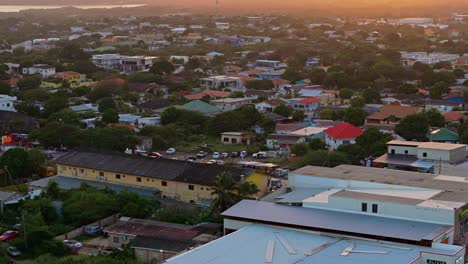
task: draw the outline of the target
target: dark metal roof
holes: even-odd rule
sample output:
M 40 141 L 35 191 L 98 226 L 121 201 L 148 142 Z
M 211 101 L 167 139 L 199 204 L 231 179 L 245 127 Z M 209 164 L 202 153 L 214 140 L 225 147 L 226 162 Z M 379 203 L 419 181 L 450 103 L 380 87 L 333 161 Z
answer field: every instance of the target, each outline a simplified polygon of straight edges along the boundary
M 180 252 L 190 248 L 196 244 L 194 241 L 181 241 L 164 239 L 152 237 L 140 236 L 136 236 L 132 241 L 132 248 L 140 248 L 156 250 L 158 251 L 161 250 L 173 252 Z
M 158 159 L 140 156 L 116 153 L 83 152 L 73 151 L 57 159 L 55 163 L 66 165 L 125 174 L 175 181 L 204 185 L 212 185 L 220 173 L 225 172 L 231 173 L 232 177 L 239 182 L 241 174 L 247 176 L 252 172 L 250 171 L 230 167 L 211 164 L 203 164 L 162 158 Z
M 352 235 L 367 237 L 376 237 L 417 242 L 424 240 L 431 241 L 451 227 L 451 226 L 406 220 L 385 218 L 383 217 L 342 212 L 292 206 L 282 205 L 268 202 L 248 200 L 244 200 L 222 213 L 223 217 L 238 219 L 245 219 L 246 221 L 270 223 L 285 226 L 293 226 L 332 233 L 344 233 Z

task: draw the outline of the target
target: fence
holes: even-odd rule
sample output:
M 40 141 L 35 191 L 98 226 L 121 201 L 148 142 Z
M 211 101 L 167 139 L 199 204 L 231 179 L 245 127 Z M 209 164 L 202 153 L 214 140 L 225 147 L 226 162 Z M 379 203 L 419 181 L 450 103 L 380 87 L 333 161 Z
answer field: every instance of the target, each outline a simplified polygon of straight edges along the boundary
M 113 224 L 117 222 L 119 218 L 119 213 L 112 215 L 92 223 L 85 226 L 80 227 L 69 232 L 56 237 L 54 238 L 58 240 L 63 240 L 72 239 L 79 236 L 83 234 L 86 227 L 89 226 L 97 225 L 103 227 L 105 227 Z

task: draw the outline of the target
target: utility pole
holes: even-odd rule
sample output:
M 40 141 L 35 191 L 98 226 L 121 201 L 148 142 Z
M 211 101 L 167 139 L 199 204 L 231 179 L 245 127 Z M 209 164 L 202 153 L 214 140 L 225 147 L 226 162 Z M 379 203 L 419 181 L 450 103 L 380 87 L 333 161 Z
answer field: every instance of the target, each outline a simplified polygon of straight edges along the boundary
M 24 214 L 22 211 L 22 221 L 24 236 L 24 242 L 26 250 L 28 248 L 27 241 L 26 229 L 26 225 L 24 219 Z

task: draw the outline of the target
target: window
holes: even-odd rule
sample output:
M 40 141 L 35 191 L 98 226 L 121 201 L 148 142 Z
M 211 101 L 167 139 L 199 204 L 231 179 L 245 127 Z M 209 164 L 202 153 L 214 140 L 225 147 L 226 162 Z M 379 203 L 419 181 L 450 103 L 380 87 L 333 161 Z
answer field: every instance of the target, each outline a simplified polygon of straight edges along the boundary
M 84 169 L 81 169 L 79 170 L 82 175 L 84 173 Z
M 147 179 L 147 182 L 149 182 L 149 179 Z
M 362 203 L 362 210 L 361 208 L 362 212 L 367 212 L 367 203 Z
M 118 244 L 119 242 L 119 238 L 120 237 L 116 236 L 114 237 L 113 238 L 113 243 Z
M 405 154 L 408 154 L 408 150 L 405 150 Z
M 136 180 L 137 182 L 141 182 L 142 181 L 141 177 L 137 177 Z
M 225 137 L 224 140 L 224 142 L 229 142 L 229 138 L 227 137 Z
M 377 204 L 373 204 L 372 207 L 372 213 L 378 213 L 378 205 Z
M 391 155 L 394 155 L 395 153 L 395 149 L 391 149 Z
M 61 166 L 61 170 L 66 170 L 66 167 L 65 166 Z
M 162 186 L 167 186 L 167 181 L 163 181 L 161 182 Z
M 204 188 L 202 187 L 199 189 L 204 190 Z
M 425 151 L 423 154 L 423 157 L 427 157 L 427 153 Z
M 121 175 L 120 174 L 116 174 L 115 177 L 116 179 L 120 179 L 121 177 Z
M 104 172 L 99 172 L 99 176 L 104 176 Z
M 194 185 L 188 185 L 188 189 L 190 190 L 194 190 Z
M 233 143 L 231 144 L 237 144 L 237 139 L 236 138 L 232 138 L 231 142 Z

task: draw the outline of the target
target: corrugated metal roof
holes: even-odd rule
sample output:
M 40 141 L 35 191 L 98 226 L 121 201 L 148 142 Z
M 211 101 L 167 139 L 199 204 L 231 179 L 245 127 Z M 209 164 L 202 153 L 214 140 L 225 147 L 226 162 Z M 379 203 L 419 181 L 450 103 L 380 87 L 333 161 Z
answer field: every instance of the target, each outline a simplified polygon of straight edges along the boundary
M 450 226 L 414 221 L 386 218 L 382 217 L 342 212 L 300 207 L 281 205 L 267 202 L 247 200 L 243 200 L 223 213 L 223 217 L 232 218 L 245 219 L 248 221 L 257 222 L 255 221 L 274 223 L 280 225 L 298 226 L 306 228 L 322 230 L 333 233 L 351 233 L 357 235 L 383 237 L 398 240 L 405 240 L 419 242 L 423 240 L 432 240 L 451 227 Z
M 164 263 L 171 264 L 256 264 L 265 263 L 268 241 L 274 241 L 274 248 L 272 258 L 272 264 L 291 264 L 295 263 L 302 264 L 350 264 L 377 263 L 382 264 L 409 263 L 419 257 L 421 251 L 432 252 L 439 254 L 451 255 L 462 247 L 454 246 L 447 249 L 437 249 L 392 243 L 346 238 L 322 236 L 318 234 L 301 231 L 261 225 L 249 225 L 240 230 L 192 250 L 169 259 Z M 345 257 L 339 255 L 342 251 L 353 243 L 353 250 L 370 251 L 385 251 L 386 254 L 352 253 Z M 279 234 L 296 253 L 291 255 L 281 242 L 278 236 Z

